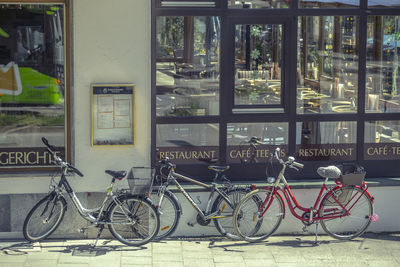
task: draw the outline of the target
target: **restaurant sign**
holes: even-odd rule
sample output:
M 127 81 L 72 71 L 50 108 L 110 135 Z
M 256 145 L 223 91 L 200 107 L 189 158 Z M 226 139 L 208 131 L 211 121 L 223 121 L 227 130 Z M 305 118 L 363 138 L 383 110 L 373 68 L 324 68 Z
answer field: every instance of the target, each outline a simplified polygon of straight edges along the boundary
M 33 147 L 29 148 L 0 148 L 0 167 L 19 167 L 24 166 L 22 167 L 35 166 L 48 166 L 52 165 L 52 156 L 45 148 L 41 147 Z M 55 150 L 57 156 L 64 157 L 64 147 L 57 147 Z
M 279 147 L 280 149 L 279 153 L 279 157 L 285 158 L 289 155 L 287 155 L 288 147 L 285 145 L 281 146 L 271 145 L 263 145 L 259 146 L 255 149 L 249 146 L 227 146 L 227 163 L 249 163 L 266 162 L 270 160 L 276 148 Z
M 319 144 L 317 145 L 297 145 L 297 150 L 296 148 L 297 153 L 296 158 L 299 160 L 309 161 L 328 160 L 356 160 L 356 144 Z
M 398 143 L 369 143 L 364 145 L 364 159 L 367 160 L 391 160 L 400 159 L 400 144 Z
M 185 147 L 157 147 L 157 159 L 162 160 L 160 159 L 168 158 L 174 163 L 193 163 L 206 162 L 210 163 L 218 161 L 219 153 L 219 147 L 215 146 L 189 146 Z

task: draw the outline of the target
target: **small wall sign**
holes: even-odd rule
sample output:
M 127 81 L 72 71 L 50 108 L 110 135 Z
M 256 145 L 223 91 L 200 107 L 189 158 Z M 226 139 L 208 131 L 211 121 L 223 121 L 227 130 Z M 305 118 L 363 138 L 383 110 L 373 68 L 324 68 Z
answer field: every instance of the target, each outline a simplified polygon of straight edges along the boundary
M 119 145 L 134 145 L 134 93 L 135 85 L 129 84 L 91 84 L 91 112 L 92 134 L 91 139 L 92 146 Z

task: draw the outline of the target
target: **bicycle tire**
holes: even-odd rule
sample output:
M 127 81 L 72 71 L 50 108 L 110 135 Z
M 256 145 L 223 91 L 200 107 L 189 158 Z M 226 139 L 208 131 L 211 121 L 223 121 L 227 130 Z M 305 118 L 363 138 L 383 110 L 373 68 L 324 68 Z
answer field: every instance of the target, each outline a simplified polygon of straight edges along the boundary
M 159 203 L 158 190 L 153 192 L 151 195 L 151 199 L 154 205 L 156 205 L 157 210 L 160 220 L 160 228 L 158 233 L 154 239 L 160 240 L 165 238 L 169 236 L 174 233 L 179 223 L 181 214 L 181 209 L 177 199 L 175 195 L 169 190 L 165 190 L 162 203 L 159 207 L 157 206 Z
M 120 242 L 130 246 L 141 246 L 151 241 L 156 235 L 159 229 L 159 217 L 155 208 L 151 202 L 143 198 L 139 198 L 135 196 L 124 196 L 118 199 L 122 205 L 118 205 L 114 202 L 111 203 L 108 210 L 108 216 L 107 220 L 109 224 L 108 226 L 111 233 Z M 127 219 L 126 212 L 129 217 Z
M 215 211 L 220 211 L 220 214 L 217 216 L 222 216 L 219 218 L 214 218 L 213 220 L 216 228 L 220 234 L 229 238 L 229 239 L 236 240 L 241 239 L 235 234 L 233 224 L 233 219 L 232 221 L 234 211 L 240 201 L 246 194 L 250 192 L 250 188 L 240 187 L 235 188 L 231 189 L 226 192 L 225 193 L 230 200 L 233 206 L 226 202 L 226 200 L 220 195 L 216 198 L 213 204 L 212 209 L 212 213 L 217 212 Z
M 66 209 L 67 205 L 65 199 L 61 196 L 57 196 L 53 193 L 48 195 L 39 201 L 30 211 L 25 219 L 23 226 L 23 234 L 26 240 L 33 242 L 37 242 L 43 240 L 51 234 L 57 229 L 61 222 L 64 216 Z
M 371 223 L 370 218 L 373 215 L 374 209 L 371 198 L 365 191 L 358 187 L 354 186 L 342 186 L 344 187 L 337 188 L 327 193 L 327 194 L 321 203 L 320 214 L 321 217 L 333 215 L 337 215 L 338 211 L 344 213 L 343 209 L 332 196 L 333 195 L 337 196 L 336 198 L 341 202 L 344 207 L 351 207 L 349 211 L 351 215 L 330 219 L 325 219 L 321 220 L 321 225 L 327 234 L 334 238 L 341 240 L 350 240 L 362 235 Z
M 262 204 L 271 190 L 266 188 L 264 189 L 258 189 L 251 192 L 244 196 L 234 211 L 233 222 L 235 233 L 243 240 L 250 242 L 259 242 L 266 239 L 276 231 L 280 225 L 281 222 L 284 215 L 284 208 L 282 200 L 278 195 L 275 196 L 269 208 L 261 218 L 257 219 L 256 216 Z M 254 198 L 259 198 L 263 201 L 255 201 Z

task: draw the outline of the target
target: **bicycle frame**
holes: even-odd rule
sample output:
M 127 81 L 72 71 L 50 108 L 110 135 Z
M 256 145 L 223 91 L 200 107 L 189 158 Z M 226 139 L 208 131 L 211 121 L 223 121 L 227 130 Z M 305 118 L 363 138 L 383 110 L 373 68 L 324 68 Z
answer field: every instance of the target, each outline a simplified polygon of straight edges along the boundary
M 79 199 L 76 195 L 66 178 L 66 173 L 68 169 L 64 168 L 62 173 L 61 178 L 57 186 L 54 190 L 58 195 L 62 195 L 62 187 L 64 187 L 67 194 L 70 198 L 77 209 L 79 214 L 85 219 L 93 223 L 100 224 L 111 224 L 108 222 L 100 220 L 105 209 L 107 201 L 111 198 L 117 205 L 121 205 L 120 201 L 119 201 L 117 195 L 113 194 L 112 189 L 114 185 L 114 180 L 107 189 L 107 193 L 103 201 L 101 206 L 93 209 L 88 209 L 83 206 Z M 97 218 L 91 214 L 98 212 Z M 128 219 L 129 217 L 123 209 L 122 210 Z
M 273 201 L 275 196 L 282 198 L 277 189 L 278 188 L 283 194 L 285 198 L 290 210 L 294 217 L 302 221 L 307 221 L 310 223 L 317 221 L 337 218 L 349 215 L 352 208 L 357 201 L 361 198 L 361 194 L 350 207 L 343 206 L 334 194 L 330 193 L 335 191 L 337 189 L 343 187 L 343 185 L 339 185 L 331 189 L 329 189 L 326 185 L 328 178 L 326 178 L 320 189 L 319 193 L 315 201 L 313 206 L 309 208 L 304 207 L 299 204 L 286 179 L 284 173 L 287 165 L 283 165 L 282 169 L 274 185 L 265 189 L 271 189 L 271 194 L 265 199 L 260 208 L 258 217 L 261 218 L 269 208 Z M 322 200 L 329 196 L 332 197 L 338 205 L 342 208 L 341 210 L 333 209 L 328 211 L 336 211 L 336 212 L 327 216 L 320 216 L 320 212 Z M 307 218 L 297 213 L 296 209 L 300 210 L 303 214 L 309 212 L 309 217 Z M 366 185 L 363 187 L 357 186 L 369 195 L 373 199 L 370 195 L 367 190 L 368 186 Z M 347 202 L 349 203 L 353 201 L 356 196 L 354 196 Z M 285 215 L 285 206 L 284 201 L 282 201 L 284 206 L 284 217 Z M 281 182 L 284 184 L 282 188 Z
M 175 172 L 174 168 L 171 166 L 167 179 L 166 186 L 162 187 L 164 191 L 169 184 L 171 180 L 178 189 L 185 197 L 191 205 L 197 212 L 201 216 L 203 220 L 206 220 L 227 217 L 225 216 L 218 216 L 220 211 L 214 212 L 216 213 L 209 214 L 211 209 L 211 202 L 213 198 L 215 192 L 222 196 L 226 202 L 232 205 L 230 200 L 223 191 L 218 188 L 216 183 L 214 182 L 210 185 L 201 182 L 194 179 Z M 211 191 L 209 195 L 206 208 L 204 213 L 201 209 L 186 190 L 182 186 L 177 179 L 180 179 L 192 183 L 196 184 Z M 161 192 L 161 196 L 159 202 L 159 206 L 162 202 L 163 196 L 163 192 Z M 216 173 L 217 178 L 218 173 Z

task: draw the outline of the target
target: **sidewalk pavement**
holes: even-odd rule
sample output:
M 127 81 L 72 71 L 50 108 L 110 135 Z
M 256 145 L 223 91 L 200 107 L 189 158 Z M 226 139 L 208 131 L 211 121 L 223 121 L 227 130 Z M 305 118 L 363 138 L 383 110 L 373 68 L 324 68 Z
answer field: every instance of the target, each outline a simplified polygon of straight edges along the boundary
M 95 249 L 89 249 L 89 245 L 94 243 L 94 240 L 54 240 L 50 239 L 43 242 L 31 244 L 21 240 L 0 240 L 0 266 L 18 267 L 23 266 L 41 266 L 74 267 L 87 266 L 100 267 L 157 266 L 167 267 L 172 266 L 199 266 L 203 267 L 216 266 L 322 266 L 381 266 L 400 266 L 400 233 L 366 234 L 352 241 L 341 241 L 325 236 L 320 236 L 318 245 L 314 245 L 314 236 L 273 236 L 263 242 L 254 244 L 241 241 L 231 241 L 219 238 L 198 238 L 170 239 L 157 242 L 152 242 L 142 247 L 128 247 L 115 240 L 109 240 L 101 239 Z

